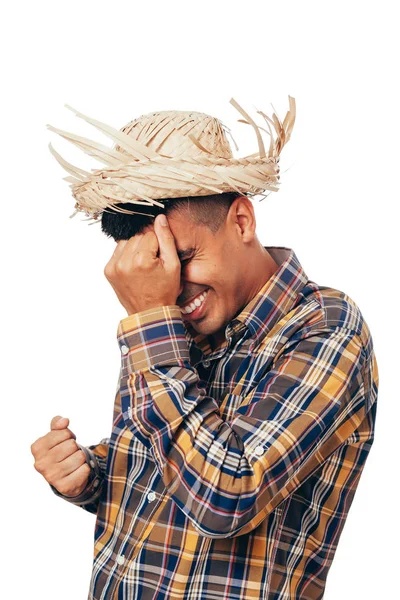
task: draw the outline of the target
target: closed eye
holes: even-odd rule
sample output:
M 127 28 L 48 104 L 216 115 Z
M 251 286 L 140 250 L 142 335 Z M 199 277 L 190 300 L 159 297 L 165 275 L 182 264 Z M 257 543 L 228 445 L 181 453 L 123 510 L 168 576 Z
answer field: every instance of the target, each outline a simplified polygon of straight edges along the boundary
M 178 256 L 181 262 L 183 263 L 187 262 L 193 257 L 195 253 L 195 248 L 193 247 L 189 247 L 191 248 L 181 249 L 183 250 L 178 250 Z

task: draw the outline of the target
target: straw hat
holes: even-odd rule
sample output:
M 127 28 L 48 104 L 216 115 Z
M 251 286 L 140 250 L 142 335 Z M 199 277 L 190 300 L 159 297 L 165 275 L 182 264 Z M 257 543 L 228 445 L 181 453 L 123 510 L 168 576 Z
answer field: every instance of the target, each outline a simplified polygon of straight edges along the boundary
M 256 111 L 265 120 L 268 130 L 258 125 L 233 98 L 229 101 L 244 118 L 237 121 L 253 126 L 257 139 L 258 151 L 241 158 L 234 158 L 226 134 L 231 132 L 220 120 L 207 114 L 193 111 L 162 111 L 145 114 L 130 122 L 120 130 L 82 114 L 67 104 L 64 105 L 114 141 L 112 148 L 86 138 L 47 125 L 48 129 L 64 137 L 86 153 L 104 163 L 105 167 L 88 172 L 69 163 L 56 152 L 50 142 L 49 149 L 60 164 L 71 175 L 63 178 L 70 183 L 73 197 L 76 201 L 74 215 L 78 212 L 84 212 L 95 223 L 105 209 L 112 207 L 113 211 L 136 215 L 135 211 L 114 206 L 121 203 L 131 203 L 148 206 L 156 205 L 163 209 L 162 200 L 168 198 L 200 196 L 233 191 L 250 195 L 263 195 L 266 190 L 279 191 L 279 156 L 284 145 L 289 141 L 295 120 L 295 99 L 288 95 L 290 107 L 282 123 L 274 112 L 271 119 L 260 110 Z M 262 130 L 270 136 L 269 145 L 266 150 L 262 136 Z M 271 124 L 277 134 L 274 138 Z M 140 214 L 147 213 L 140 208 Z

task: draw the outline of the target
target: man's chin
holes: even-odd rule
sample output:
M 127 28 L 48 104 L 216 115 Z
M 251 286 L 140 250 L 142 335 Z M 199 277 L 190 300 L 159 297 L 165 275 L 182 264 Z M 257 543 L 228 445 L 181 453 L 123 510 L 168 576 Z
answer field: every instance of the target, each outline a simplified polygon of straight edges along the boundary
M 187 319 L 186 320 L 183 314 L 182 316 L 184 324 L 185 327 L 190 330 L 193 330 L 198 333 L 202 333 L 207 335 L 209 333 L 208 332 L 204 330 L 206 329 L 204 322 L 202 326 L 202 319 L 196 320 L 198 321 Z

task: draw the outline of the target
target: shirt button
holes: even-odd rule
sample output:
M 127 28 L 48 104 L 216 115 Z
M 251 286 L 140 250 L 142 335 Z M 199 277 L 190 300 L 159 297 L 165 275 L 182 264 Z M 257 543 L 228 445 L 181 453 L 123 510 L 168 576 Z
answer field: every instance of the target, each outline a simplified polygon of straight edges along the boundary
M 116 560 L 117 560 L 117 563 L 121 565 L 123 564 L 125 560 L 125 556 L 123 555 L 119 555 Z
M 262 455 L 264 453 L 264 449 L 263 446 L 260 445 L 255 448 L 255 453 L 258 455 Z
M 95 466 L 95 464 L 93 460 L 90 460 L 90 466 L 94 468 Z
M 121 350 L 122 354 L 126 355 L 129 351 L 129 349 L 126 345 L 122 345 L 121 348 Z
M 147 496 L 148 501 L 151 502 L 156 498 L 156 496 L 154 492 L 150 492 Z
M 208 368 L 210 365 L 210 360 L 206 359 L 203 362 L 204 367 Z

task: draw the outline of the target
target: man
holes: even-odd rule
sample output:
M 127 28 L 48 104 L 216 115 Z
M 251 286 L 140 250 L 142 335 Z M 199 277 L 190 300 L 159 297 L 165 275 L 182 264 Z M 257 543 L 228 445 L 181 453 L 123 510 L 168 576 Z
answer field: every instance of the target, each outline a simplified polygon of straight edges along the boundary
M 127 315 L 118 323 L 117 338 L 121 354 L 121 372 L 115 399 L 112 435 L 89 447 L 78 445 L 66 419 L 52 419 L 51 431 L 32 445 L 36 466 L 58 496 L 97 515 L 89 599 L 153 598 L 322 599 L 328 574 L 374 435 L 379 372 L 369 329 L 357 305 L 344 292 L 311 282 L 291 248 L 263 246 L 257 238 L 254 208 L 246 193 L 226 192 L 218 194 L 164 199 L 164 215 L 123 214 L 113 210 L 102 213 L 102 229 L 118 243 L 104 271 Z

